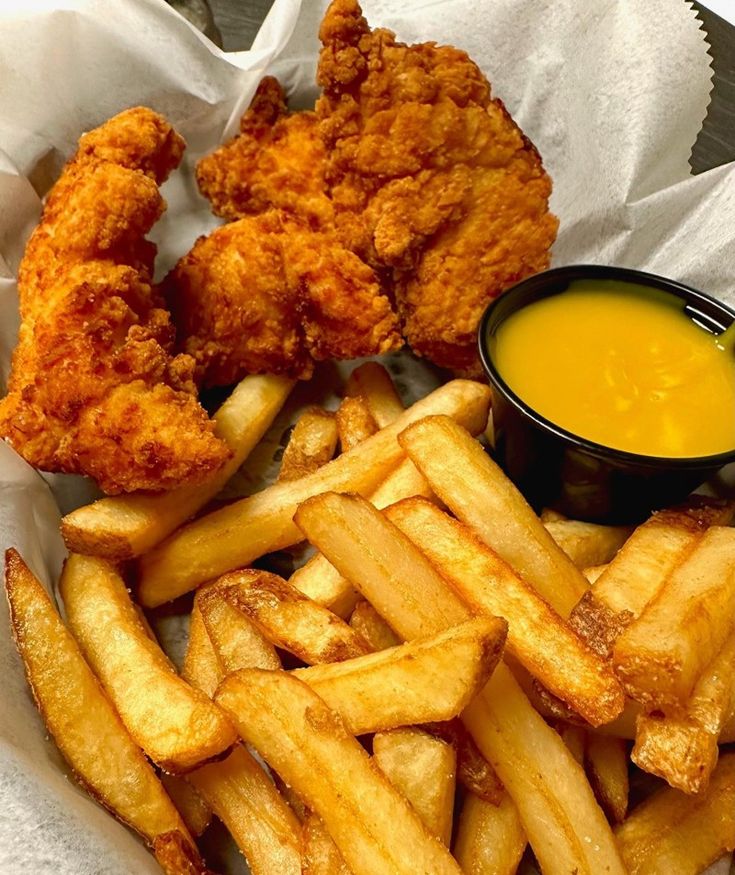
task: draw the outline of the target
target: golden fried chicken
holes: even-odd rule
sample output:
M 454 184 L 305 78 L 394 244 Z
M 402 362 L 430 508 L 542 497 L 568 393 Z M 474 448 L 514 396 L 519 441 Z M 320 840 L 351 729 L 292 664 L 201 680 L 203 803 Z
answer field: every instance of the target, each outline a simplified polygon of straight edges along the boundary
M 168 312 L 150 284 L 155 247 L 143 238 L 165 208 L 157 186 L 179 162 L 185 144 L 164 119 L 146 108 L 134 108 L 118 115 L 80 140 L 79 148 L 47 198 L 41 221 L 28 243 L 18 276 L 22 323 L 9 381 L 9 394 L 0 403 L 0 432 L 25 459 L 42 470 L 90 474 L 108 494 L 136 490 L 156 491 L 201 480 L 227 460 L 229 449 L 214 436 L 213 425 L 196 399 L 192 358 L 171 355 L 174 335 Z
M 274 77 L 266 77 L 261 82 L 250 106 L 241 119 L 239 135 L 197 163 L 196 177 L 201 193 L 211 202 L 214 213 L 229 220 L 260 214 L 274 207 L 302 220 L 313 229 L 325 229 L 331 226 L 333 218 L 332 204 L 326 195 L 323 174 L 325 153 L 318 129 L 318 120 L 314 112 L 288 113 L 283 89 Z
M 324 92 L 316 107 L 326 151 L 325 178 L 334 207 L 337 232 L 346 245 L 375 268 L 392 267 L 395 284 L 395 298 L 405 336 L 414 351 L 443 366 L 470 373 L 479 372 L 476 350 L 476 329 L 485 305 L 511 284 L 546 267 L 558 222 L 548 211 L 551 182 L 534 147 L 515 124 L 500 101 L 491 99 L 490 85 L 474 62 L 462 50 L 430 43 L 405 46 L 388 30 L 371 31 L 356 0 L 333 0 L 322 23 L 318 81 Z
M 248 373 L 277 373 L 305 379 L 312 374 L 314 360 L 353 358 L 387 352 L 402 345 L 390 303 L 381 292 L 372 269 L 329 234 L 313 231 L 276 210 L 243 219 L 226 225 L 199 239 L 191 251 L 181 259 L 166 281 L 166 293 L 178 328 L 180 346 L 197 361 L 197 377 L 205 385 L 225 385 Z

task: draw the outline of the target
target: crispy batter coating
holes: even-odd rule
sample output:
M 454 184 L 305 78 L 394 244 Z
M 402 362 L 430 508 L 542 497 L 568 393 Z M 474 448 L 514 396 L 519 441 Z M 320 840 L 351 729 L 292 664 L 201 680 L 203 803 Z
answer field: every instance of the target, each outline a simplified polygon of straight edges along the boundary
M 197 378 L 206 385 L 226 385 L 246 373 L 277 373 L 305 379 L 313 373 L 313 360 L 346 359 L 389 352 L 402 344 L 388 299 L 381 293 L 373 271 L 328 233 L 311 231 L 275 209 L 260 216 L 244 218 L 224 226 L 199 239 L 191 251 L 181 259 L 166 281 L 167 296 L 178 328 L 183 350 L 197 361 Z
M 179 162 L 185 145 L 164 119 L 147 109 L 134 107 L 81 138 L 79 149 L 48 196 L 40 224 L 30 239 L 18 274 L 22 323 L 9 382 L 9 395 L 0 402 L 0 432 L 28 462 L 44 470 L 90 474 L 108 494 L 136 490 L 156 491 L 199 480 L 226 461 L 228 450 L 214 435 L 212 423 L 198 403 L 193 378 L 194 363 L 188 356 L 171 356 L 174 337 L 169 315 L 150 283 L 155 247 L 143 238 L 165 207 L 157 186 Z
M 214 213 L 229 220 L 262 213 L 274 207 L 300 219 L 314 229 L 326 229 L 333 224 L 333 212 L 331 202 L 326 194 L 323 173 L 325 151 L 319 134 L 317 114 L 310 112 L 288 113 L 283 89 L 274 77 L 266 77 L 261 82 L 250 106 L 241 119 L 239 135 L 197 163 L 196 177 L 201 193 L 211 202 Z
M 514 123 L 500 101 L 491 99 L 489 84 L 475 63 L 461 50 L 429 43 L 405 46 L 387 29 L 371 31 L 356 0 L 333 0 L 322 23 L 318 81 L 324 92 L 317 105 L 321 134 L 327 150 L 325 177 L 334 206 L 338 233 L 347 246 L 376 268 L 388 266 L 394 270 L 396 301 L 405 335 L 413 350 L 448 368 L 478 374 L 475 335 L 479 319 L 487 303 L 514 282 L 547 267 L 558 222 L 547 210 L 551 184 L 535 148 Z

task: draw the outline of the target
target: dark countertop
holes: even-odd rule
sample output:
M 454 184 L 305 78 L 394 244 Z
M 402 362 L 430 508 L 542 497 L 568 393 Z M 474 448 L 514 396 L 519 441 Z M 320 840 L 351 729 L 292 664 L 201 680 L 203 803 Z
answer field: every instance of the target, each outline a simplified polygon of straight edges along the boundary
M 691 164 L 695 173 L 735 160 L 735 28 L 697 2 L 692 2 L 706 31 L 711 48 L 714 73 L 711 101 L 705 123 L 692 152 Z M 273 0 L 209 0 L 218 27 L 222 35 L 223 45 L 226 50 L 241 50 L 249 47 L 259 27 L 271 5 Z

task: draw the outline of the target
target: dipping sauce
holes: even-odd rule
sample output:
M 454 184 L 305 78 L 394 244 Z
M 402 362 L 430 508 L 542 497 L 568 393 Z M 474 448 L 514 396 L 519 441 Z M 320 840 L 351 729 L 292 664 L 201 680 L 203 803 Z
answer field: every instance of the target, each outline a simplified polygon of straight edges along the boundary
M 532 303 L 512 314 L 496 330 L 491 353 L 500 376 L 518 397 L 549 421 L 589 441 L 632 453 L 665 457 L 700 457 L 735 449 L 735 353 L 731 342 L 700 327 L 684 312 L 682 301 L 663 290 L 610 280 L 577 280 L 561 293 Z

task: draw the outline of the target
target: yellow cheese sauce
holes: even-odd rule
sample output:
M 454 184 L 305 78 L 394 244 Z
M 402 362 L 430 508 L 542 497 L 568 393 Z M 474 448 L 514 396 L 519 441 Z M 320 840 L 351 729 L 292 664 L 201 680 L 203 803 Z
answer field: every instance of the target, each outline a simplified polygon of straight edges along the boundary
M 497 330 L 493 345 L 493 358 L 499 374 L 518 397 L 549 421 L 583 438 L 613 448 L 634 453 L 667 457 L 693 457 L 715 454 L 735 449 L 735 360 L 732 344 L 696 325 L 683 311 L 683 303 L 672 295 L 649 288 L 606 281 L 579 281 L 573 282 L 565 292 L 533 303 L 508 317 Z

